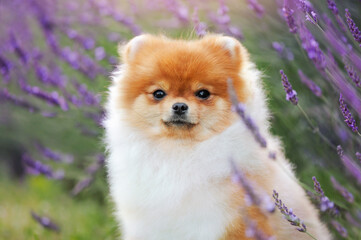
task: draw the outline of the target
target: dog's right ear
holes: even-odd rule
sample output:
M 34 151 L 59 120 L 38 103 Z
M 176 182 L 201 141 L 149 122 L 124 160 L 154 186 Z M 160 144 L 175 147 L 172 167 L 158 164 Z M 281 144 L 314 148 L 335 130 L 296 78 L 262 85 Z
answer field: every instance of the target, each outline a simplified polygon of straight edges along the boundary
M 132 39 L 127 43 L 123 44 L 119 44 L 118 48 L 118 52 L 121 57 L 121 62 L 126 63 L 128 63 L 132 61 L 135 57 L 140 48 L 144 45 L 148 38 L 150 38 L 150 35 L 146 34 L 142 34 L 142 35 L 137 36 Z

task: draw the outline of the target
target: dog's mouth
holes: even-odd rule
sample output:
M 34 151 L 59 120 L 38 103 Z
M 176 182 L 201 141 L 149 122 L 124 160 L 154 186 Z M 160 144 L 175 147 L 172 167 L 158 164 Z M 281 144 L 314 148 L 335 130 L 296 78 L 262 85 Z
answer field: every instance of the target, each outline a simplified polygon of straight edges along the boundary
M 178 119 L 171 119 L 168 121 L 163 121 L 166 126 L 169 127 L 173 127 L 188 128 L 188 129 L 193 127 L 197 124 L 188 121 L 184 119 L 180 118 L 176 118 Z

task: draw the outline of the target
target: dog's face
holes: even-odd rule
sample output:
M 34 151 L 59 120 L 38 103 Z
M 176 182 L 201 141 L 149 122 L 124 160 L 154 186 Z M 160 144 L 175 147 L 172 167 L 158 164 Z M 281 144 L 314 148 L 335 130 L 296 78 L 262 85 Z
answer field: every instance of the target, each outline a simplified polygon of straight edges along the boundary
M 126 120 L 129 124 L 145 133 L 151 138 L 168 138 L 201 141 L 220 133 L 234 121 L 234 115 L 231 111 L 231 104 L 227 90 L 227 79 L 232 78 L 238 96 L 241 101 L 245 99 L 245 94 L 243 90 L 243 80 L 238 76 L 242 63 L 241 50 L 242 46 L 234 38 L 219 36 L 209 36 L 197 41 L 172 40 L 162 37 L 156 37 L 148 35 L 142 35 L 135 38 L 122 48 L 122 53 L 124 65 L 124 72 L 119 82 L 118 90 L 120 91 L 119 107 L 125 109 L 127 113 Z

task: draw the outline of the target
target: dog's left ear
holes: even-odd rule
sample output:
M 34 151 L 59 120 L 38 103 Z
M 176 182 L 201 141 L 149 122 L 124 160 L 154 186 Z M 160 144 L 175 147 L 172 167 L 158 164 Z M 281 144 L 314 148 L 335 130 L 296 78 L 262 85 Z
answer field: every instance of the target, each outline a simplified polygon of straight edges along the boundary
M 224 54 L 227 56 L 234 62 L 240 66 L 243 62 L 248 61 L 249 57 L 249 55 L 247 51 L 240 42 L 236 39 L 232 37 L 220 35 L 208 35 L 203 38 L 204 42 L 207 42 L 212 44 L 209 46 L 218 50 L 217 52 L 220 52 L 223 56 Z
M 128 63 L 132 61 L 135 57 L 140 48 L 144 45 L 151 36 L 147 34 L 144 34 L 137 36 L 130 40 L 128 43 L 124 44 L 119 44 L 118 49 L 118 53 L 121 57 L 121 61 L 124 63 Z

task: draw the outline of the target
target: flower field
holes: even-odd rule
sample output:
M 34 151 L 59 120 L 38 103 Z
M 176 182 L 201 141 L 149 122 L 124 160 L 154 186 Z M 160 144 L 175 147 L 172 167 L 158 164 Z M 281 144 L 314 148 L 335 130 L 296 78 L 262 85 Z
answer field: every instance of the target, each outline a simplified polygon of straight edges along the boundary
M 113 206 L 109 198 L 104 167 L 105 151 L 102 141 L 103 131 L 101 124 L 104 113 L 102 108 L 110 81 L 109 75 L 119 62 L 117 46 L 142 33 L 164 34 L 173 38 L 194 39 L 204 36 L 208 32 L 221 33 L 238 38 L 249 51 L 251 58 L 262 72 L 271 112 L 272 132 L 283 140 L 286 154 L 295 167 L 299 181 L 321 213 L 321 217 L 336 239 L 361 239 L 361 63 L 361 0 L 196 0 L 137 0 L 131 1 L 99 0 L 62 1 L 44 0 L 0 0 L 0 239 L 16 240 L 23 239 L 69 239 L 73 240 L 114 239 L 121 235 L 112 214 Z M 282 192 L 275 191 L 271 200 L 277 210 L 281 212 L 290 223 L 289 227 L 305 233 L 305 239 L 312 239 L 312 233 L 307 232 L 307 224 L 287 207 L 287 199 L 282 198 Z M 256 139 L 255 144 L 266 144 L 242 106 L 237 111 Z M 257 232 L 251 225 L 254 239 L 270 239 Z M 246 188 L 246 180 L 239 176 L 239 183 Z M 275 157 L 270 151 L 270 161 Z

